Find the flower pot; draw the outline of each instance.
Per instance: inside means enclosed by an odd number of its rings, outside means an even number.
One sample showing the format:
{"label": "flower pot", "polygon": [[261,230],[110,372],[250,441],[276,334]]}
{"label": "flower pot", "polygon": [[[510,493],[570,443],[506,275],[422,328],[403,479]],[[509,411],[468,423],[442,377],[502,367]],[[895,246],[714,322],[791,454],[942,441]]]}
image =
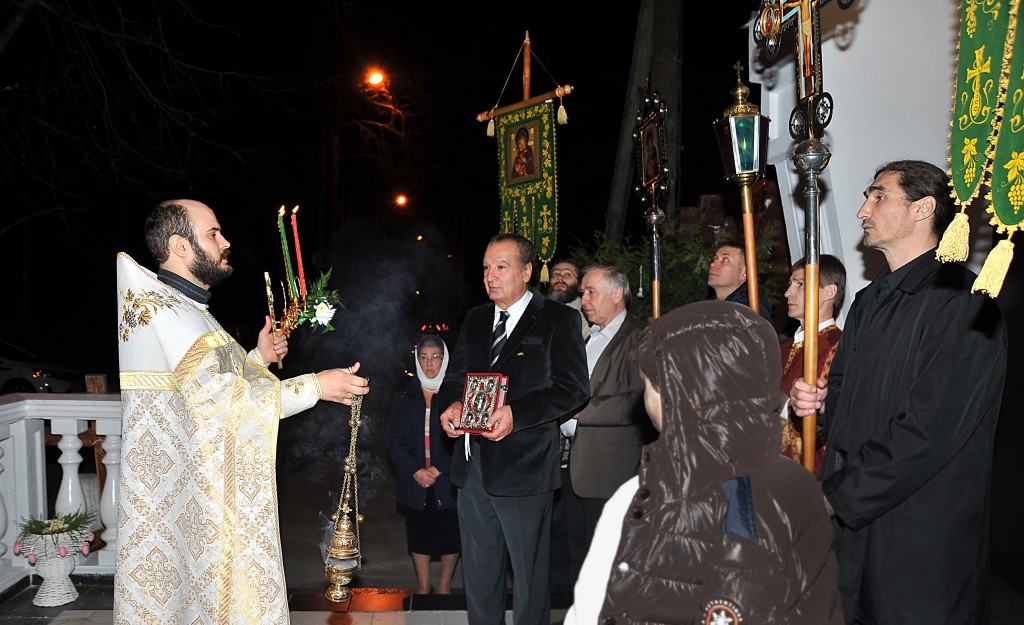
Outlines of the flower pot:
{"label": "flower pot", "polygon": [[[77,534],[63,533],[51,535],[26,535],[21,540],[21,550],[23,554],[33,554],[35,558],[35,573],[44,579],[33,600],[34,606],[51,607],[63,605],[75,600],[79,595],[69,576],[74,571],[82,542]],[[62,551],[65,555],[61,556]]]}

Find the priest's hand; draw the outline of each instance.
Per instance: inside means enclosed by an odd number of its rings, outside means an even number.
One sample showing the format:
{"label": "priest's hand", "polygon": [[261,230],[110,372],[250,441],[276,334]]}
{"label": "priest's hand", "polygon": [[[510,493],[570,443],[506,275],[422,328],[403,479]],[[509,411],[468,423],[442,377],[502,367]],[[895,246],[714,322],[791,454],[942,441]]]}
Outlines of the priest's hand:
{"label": "priest's hand", "polygon": [[331,369],[317,373],[317,379],[320,385],[322,399],[344,404],[351,405],[355,396],[368,394],[369,390],[368,379],[355,375],[361,364],[357,362],[351,366],[341,369]]}
{"label": "priest's hand", "polygon": [[277,361],[288,353],[288,341],[284,334],[277,332],[273,332],[271,317],[265,316],[266,321],[263,328],[258,335],[257,346],[257,350],[261,355],[265,363],[269,364]]}
{"label": "priest's hand", "polygon": [[819,378],[816,385],[811,385],[800,378],[795,381],[789,395],[792,407],[796,416],[805,417],[821,411],[828,392],[826,378]]}
{"label": "priest's hand", "polygon": [[487,422],[491,426],[491,430],[481,434],[483,437],[493,441],[500,441],[512,432],[513,422],[511,406],[505,405],[500,407],[491,414]]}
{"label": "priest's hand", "polygon": [[455,402],[444,411],[440,416],[440,420],[445,433],[452,438],[456,438],[466,433],[460,429],[461,426],[462,402]]}

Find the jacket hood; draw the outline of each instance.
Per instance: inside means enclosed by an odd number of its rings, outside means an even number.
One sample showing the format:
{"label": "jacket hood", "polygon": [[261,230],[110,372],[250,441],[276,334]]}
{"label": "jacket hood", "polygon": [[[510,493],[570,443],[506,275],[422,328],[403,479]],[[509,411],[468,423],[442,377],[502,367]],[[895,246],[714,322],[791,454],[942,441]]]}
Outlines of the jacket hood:
{"label": "jacket hood", "polygon": [[646,482],[644,473],[651,471],[660,478],[654,481],[666,501],[686,496],[732,476],[745,474],[778,459],[782,424],[778,416],[787,397],[780,391],[781,361],[778,335],[770,324],[747,306],[712,299],[678,308],[658,319],[637,339],[634,355],[642,371],[661,395],[662,429],[660,438],[646,447],[641,470],[641,481]]}

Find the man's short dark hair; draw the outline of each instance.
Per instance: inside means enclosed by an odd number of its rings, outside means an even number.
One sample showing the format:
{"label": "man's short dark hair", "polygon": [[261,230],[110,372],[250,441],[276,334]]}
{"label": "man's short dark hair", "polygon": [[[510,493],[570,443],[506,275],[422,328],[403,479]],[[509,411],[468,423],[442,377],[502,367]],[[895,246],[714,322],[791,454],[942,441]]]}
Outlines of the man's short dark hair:
{"label": "man's short dark hair", "polygon": [[936,205],[932,227],[935,234],[940,240],[955,215],[955,208],[951,196],[950,179],[942,169],[928,162],[916,160],[897,160],[882,165],[875,171],[875,179],[885,173],[891,172],[897,174],[898,184],[911,202],[930,196],[934,198]]}
{"label": "man's short dark hair", "polygon": [[185,207],[172,201],[159,203],[152,211],[145,222],[145,236],[148,249],[155,262],[160,265],[167,261],[170,255],[169,238],[175,234],[185,237],[195,248],[199,247],[198,241],[195,235],[195,226]]}
{"label": "man's short dark hair", "polygon": [[584,270],[584,275],[596,270],[604,272],[606,280],[613,290],[617,288],[621,288],[623,293],[623,300],[624,306],[628,309],[630,302],[631,295],[628,277],[625,272],[618,267],[613,265],[601,264],[596,264],[588,266]]}
{"label": "man's short dark hair", "polygon": [[716,253],[719,248],[726,247],[733,248],[738,250],[740,254],[740,258],[741,262],[745,263],[745,245],[743,242],[734,240],[725,240],[727,241],[720,242],[715,249]]}
{"label": "man's short dark hair", "polygon": [[538,275],[536,263],[537,263],[537,254],[535,246],[531,241],[520,235],[515,233],[499,233],[491,238],[487,245],[511,241],[516,244],[521,265],[531,264],[533,268],[532,278],[536,278]]}
{"label": "man's short dark hair", "polygon": [[[819,259],[819,288],[825,286],[836,285],[837,293],[832,303],[832,314],[833,318],[840,312],[845,299],[846,281],[846,270],[842,262],[835,256],[828,254],[820,254]],[[802,257],[791,266],[790,272],[804,268],[807,260]]]}

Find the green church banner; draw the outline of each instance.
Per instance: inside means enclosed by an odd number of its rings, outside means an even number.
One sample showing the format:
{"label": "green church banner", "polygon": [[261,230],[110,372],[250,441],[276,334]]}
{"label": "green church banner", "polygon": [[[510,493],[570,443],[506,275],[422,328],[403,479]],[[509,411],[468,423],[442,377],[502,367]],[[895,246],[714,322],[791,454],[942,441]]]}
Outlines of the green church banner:
{"label": "green church banner", "polygon": [[501,207],[499,228],[501,232],[515,232],[534,242],[541,263],[547,264],[553,257],[556,245],[557,213],[557,199],[554,116],[552,102],[541,102],[505,113],[495,118],[495,134],[498,146],[499,180]]}
{"label": "green church banner", "polygon": [[992,215],[990,222],[1005,239],[1000,239],[989,253],[972,287],[972,292],[982,292],[994,298],[998,296],[1013,258],[1012,237],[1024,219],[1024,97],[1024,45],[1018,36],[1018,18],[1019,0],[962,0],[956,89],[950,148],[952,195],[961,208],[945,231],[936,251],[936,257],[943,262],[965,261],[969,254],[969,225],[965,208],[977,197],[982,184],[990,189],[985,195],[986,211]]}
{"label": "green church banner", "polygon": [[1004,60],[1010,60],[1004,52],[1011,13],[1005,0],[961,0],[961,24],[956,75],[956,92],[954,100],[950,150],[951,176],[956,204],[967,205],[977,196],[987,166],[991,161],[991,141],[1002,104],[1000,82]]}
{"label": "green church banner", "polygon": [[993,216],[991,223],[997,227],[999,233],[1011,232],[1019,228],[1024,215],[1021,209],[1024,204],[1024,43],[1020,34],[1020,29],[1015,27],[1011,61],[1007,79],[1005,103],[993,160],[991,183],[991,204],[987,209]]}

